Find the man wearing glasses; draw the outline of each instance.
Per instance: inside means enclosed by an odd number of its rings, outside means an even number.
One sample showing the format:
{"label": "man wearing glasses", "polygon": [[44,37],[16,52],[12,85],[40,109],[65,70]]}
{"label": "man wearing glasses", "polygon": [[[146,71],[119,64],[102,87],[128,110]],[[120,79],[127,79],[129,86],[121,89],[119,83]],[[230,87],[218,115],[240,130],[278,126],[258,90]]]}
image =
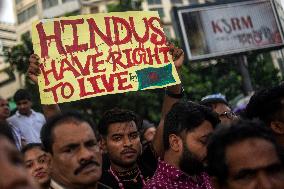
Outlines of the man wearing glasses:
{"label": "man wearing glasses", "polygon": [[222,125],[227,125],[231,124],[232,121],[237,118],[237,117],[233,111],[231,109],[225,97],[225,96],[220,93],[216,94],[214,94],[208,95],[202,98],[200,102],[200,104],[213,108],[211,109],[218,114],[220,120]]}

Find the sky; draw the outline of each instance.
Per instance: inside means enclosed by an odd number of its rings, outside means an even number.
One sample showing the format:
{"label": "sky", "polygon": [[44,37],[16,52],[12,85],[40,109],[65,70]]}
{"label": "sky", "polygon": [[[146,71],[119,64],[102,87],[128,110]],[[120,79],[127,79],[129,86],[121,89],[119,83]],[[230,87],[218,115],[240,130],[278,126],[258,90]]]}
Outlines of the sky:
{"label": "sky", "polygon": [[14,23],[15,21],[13,11],[13,0],[1,0],[0,1],[2,1],[1,4],[2,6],[0,10],[0,20],[1,22]]}

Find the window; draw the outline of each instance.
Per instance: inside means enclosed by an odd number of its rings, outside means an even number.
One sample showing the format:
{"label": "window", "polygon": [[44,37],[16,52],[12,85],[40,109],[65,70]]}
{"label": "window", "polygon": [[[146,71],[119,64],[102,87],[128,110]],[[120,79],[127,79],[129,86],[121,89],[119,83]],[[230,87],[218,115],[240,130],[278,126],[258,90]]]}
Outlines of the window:
{"label": "window", "polygon": [[45,9],[58,5],[58,0],[44,0],[42,1],[43,7],[43,9]]}
{"label": "window", "polygon": [[153,8],[149,10],[154,11],[158,11],[159,15],[161,19],[165,16],[163,8]]}
{"label": "window", "polygon": [[161,4],[161,0],[148,0],[148,4],[152,5],[155,4]]}
{"label": "window", "polygon": [[18,24],[20,24],[24,22],[29,19],[35,15],[36,15],[37,11],[37,9],[36,5],[34,5],[25,10],[21,12],[17,15],[18,20]]}
{"label": "window", "polygon": [[92,8],[91,6],[90,13],[93,14],[94,13],[98,13],[99,12],[99,8],[97,6],[93,6]]}
{"label": "window", "polygon": [[182,4],[183,2],[183,0],[171,0],[171,3],[176,4]]}

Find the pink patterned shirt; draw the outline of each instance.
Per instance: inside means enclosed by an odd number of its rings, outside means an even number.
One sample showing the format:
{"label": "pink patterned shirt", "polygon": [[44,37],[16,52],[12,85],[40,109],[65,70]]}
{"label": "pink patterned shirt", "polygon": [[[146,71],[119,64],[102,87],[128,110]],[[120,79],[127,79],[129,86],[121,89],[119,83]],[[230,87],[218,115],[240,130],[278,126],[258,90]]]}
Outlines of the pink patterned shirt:
{"label": "pink patterned shirt", "polygon": [[158,167],[153,177],[148,181],[147,182],[143,189],[213,189],[210,179],[210,178],[207,173],[204,172],[197,176],[194,179],[186,174],[180,170],[170,165],[163,161],[159,160]]}

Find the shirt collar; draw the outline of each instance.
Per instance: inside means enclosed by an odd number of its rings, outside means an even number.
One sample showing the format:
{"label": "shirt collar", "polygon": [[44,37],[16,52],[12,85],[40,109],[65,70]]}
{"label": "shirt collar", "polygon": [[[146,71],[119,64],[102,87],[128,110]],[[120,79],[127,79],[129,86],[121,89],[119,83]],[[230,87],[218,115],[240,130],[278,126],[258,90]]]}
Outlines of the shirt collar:
{"label": "shirt collar", "polygon": [[60,185],[52,179],[51,178],[50,189],[66,189],[64,187]]}
{"label": "shirt collar", "polygon": [[[25,115],[20,114],[18,110],[17,110],[15,114],[19,117],[23,116]],[[35,112],[32,108],[31,111],[31,115],[30,116],[34,115],[35,113]]]}

